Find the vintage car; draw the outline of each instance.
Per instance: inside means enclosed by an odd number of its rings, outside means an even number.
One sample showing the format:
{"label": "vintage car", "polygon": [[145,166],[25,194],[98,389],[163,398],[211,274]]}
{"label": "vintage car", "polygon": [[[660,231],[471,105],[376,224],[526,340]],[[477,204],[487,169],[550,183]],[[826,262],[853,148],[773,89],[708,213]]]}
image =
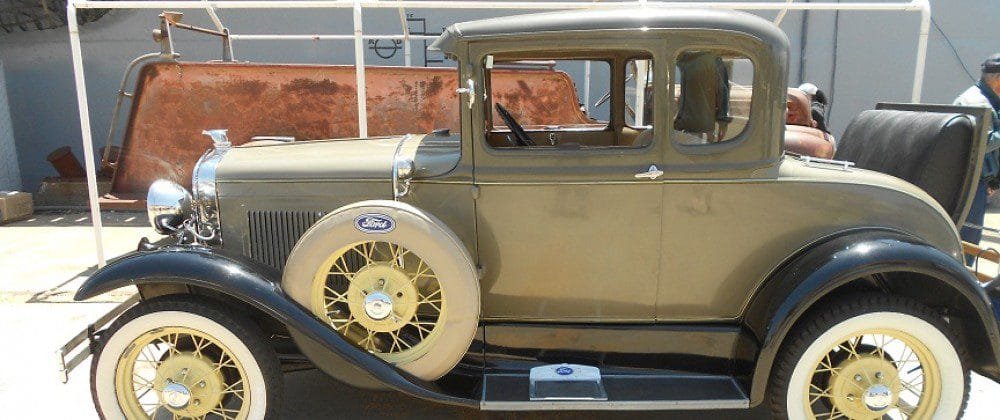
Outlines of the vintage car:
{"label": "vintage car", "polygon": [[[955,223],[961,223],[982,156],[974,119],[963,113],[911,106],[867,111],[851,124],[836,155],[884,172],[783,152],[788,39],[774,24],[751,15],[731,11],[651,8],[535,14],[454,24],[432,46],[458,62],[460,123],[425,135],[290,142],[264,141],[233,147],[223,130],[205,131],[215,143],[194,168],[191,192],[171,181],[157,181],[148,192],[148,210],[153,227],[169,237],[140,247],[93,273],[75,294],[78,301],[133,284],[139,296],[71,341],[94,350],[91,378],[95,408],[105,418],[267,418],[279,415],[283,364],[307,361],[333,377],[360,388],[394,390],[424,400],[485,410],[625,410],[736,409],[765,405],[776,418],[958,418],[966,405],[971,371],[1000,379],[999,283],[980,284],[964,265]],[[606,123],[575,126],[534,125],[515,95],[493,95],[491,70],[524,60],[591,61],[610,82]],[[651,112],[639,121],[628,96],[639,79],[649,81]]]}

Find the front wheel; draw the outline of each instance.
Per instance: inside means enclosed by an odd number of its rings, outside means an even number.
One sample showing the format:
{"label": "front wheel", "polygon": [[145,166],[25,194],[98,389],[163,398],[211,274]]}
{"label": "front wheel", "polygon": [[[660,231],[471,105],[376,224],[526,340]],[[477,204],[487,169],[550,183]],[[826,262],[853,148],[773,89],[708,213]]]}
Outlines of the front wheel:
{"label": "front wheel", "polygon": [[964,365],[961,344],[941,318],[928,307],[907,298],[877,294],[861,294],[846,297],[818,310],[797,325],[782,348],[769,384],[769,398],[772,411],[776,418],[803,419],[834,419],[839,418],[862,419],[956,419],[962,415],[967,397],[969,372]]}
{"label": "front wheel", "polygon": [[282,381],[280,367],[273,349],[268,346],[259,328],[249,320],[211,302],[191,297],[166,297],[143,302],[124,313],[108,330],[102,347],[95,355],[91,371],[91,386],[97,412],[103,419],[148,419],[171,418],[225,419],[261,419],[277,417]]}

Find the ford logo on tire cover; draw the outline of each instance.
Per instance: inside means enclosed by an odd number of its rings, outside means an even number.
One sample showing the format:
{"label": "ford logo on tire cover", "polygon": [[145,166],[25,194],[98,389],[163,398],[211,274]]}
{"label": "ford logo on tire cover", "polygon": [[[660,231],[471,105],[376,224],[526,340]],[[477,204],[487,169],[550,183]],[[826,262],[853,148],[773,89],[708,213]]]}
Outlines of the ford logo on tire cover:
{"label": "ford logo on tire cover", "polygon": [[365,233],[387,233],[391,231],[395,228],[395,221],[388,215],[373,213],[366,213],[355,218],[355,225],[358,230]]}

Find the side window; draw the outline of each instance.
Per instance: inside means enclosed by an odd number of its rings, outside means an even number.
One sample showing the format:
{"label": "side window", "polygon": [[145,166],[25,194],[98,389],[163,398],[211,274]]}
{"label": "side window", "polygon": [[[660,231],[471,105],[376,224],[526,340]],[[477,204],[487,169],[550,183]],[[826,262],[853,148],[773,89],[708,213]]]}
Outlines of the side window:
{"label": "side window", "polygon": [[701,50],[685,50],[678,54],[672,80],[676,111],[673,121],[673,141],[683,144],[696,145],[719,143],[733,140],[744,131],[749,121],[753,86],[754,68],[752,61],[744,55],[735,52],[705,49]]}
{"label": "side window", "polygon": [[488,85],[490,102],[490,114],[487,121],[489,144],[494,147],[577,147],[599,145],[611,137],[604,134],[609,127],[610,103],[597,101],[589,106],[585,103],[587,94],[599,95],[609,87],[610,73],[610,62],[595,60],[572,60],[520,59],[503,61],[496,60],[488,71]]}

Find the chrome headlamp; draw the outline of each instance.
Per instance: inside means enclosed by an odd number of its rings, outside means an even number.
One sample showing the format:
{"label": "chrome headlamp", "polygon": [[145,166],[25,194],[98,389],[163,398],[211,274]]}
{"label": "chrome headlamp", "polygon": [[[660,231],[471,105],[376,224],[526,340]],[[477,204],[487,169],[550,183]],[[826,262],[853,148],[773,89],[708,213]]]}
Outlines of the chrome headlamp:
{"label": "chrome headlamp", "polygon": [[173,233],[181,228],[186,221],[193,216],[192,205],[192,196],[185,188],[174,182],[160,178],[150,186],[147,196],[147,210],[150,222],[157,232],[165,235]]}

